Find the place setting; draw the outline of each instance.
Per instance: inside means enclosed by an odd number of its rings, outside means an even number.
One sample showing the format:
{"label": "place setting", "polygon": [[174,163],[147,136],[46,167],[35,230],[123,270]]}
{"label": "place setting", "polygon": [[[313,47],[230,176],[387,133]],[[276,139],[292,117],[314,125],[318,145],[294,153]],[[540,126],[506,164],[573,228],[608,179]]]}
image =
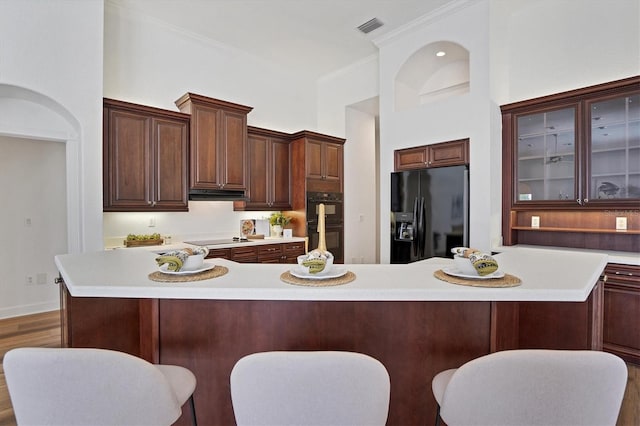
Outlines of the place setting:
{"label": "place setting", "polygon": [[228,273],[228,268],[203,261],[208,253],[208,247],[200,247],[196,248],[186,248],[163,253],[155,259],[158,269],[148,275],[149,279],[160,282],[187,282],[205,280],[222,276]]}
{"label": "place setting", "polygon": [[520,286],[521,282],[520,278],[510,274],[500,271],[497,261],[491,255],[478,251],[480,250],[464,247],[455,247],[450,250],[454,255],[452,266],[445,267],[434,272],[434,276],[443,281],[454,284],[479,287],[490,287],[495,288]]}
{"label": "place setting", "polygon": [[326,247],[325,226],[324,218],[325,216],[325,208],[324,204],[319,204],[318,209],[318,227],[319,237],[318,248],[314,249],[306,254],[298,256],[297,261],[297,265],[292,269],[281,274],[280,279],[287,283],[295,285],[319,287],[328,286],[333,286],[345,284],[355,280],[355,274],[343,267],[338,267],[333,264],[334,258],[332,253],[328,251]]}

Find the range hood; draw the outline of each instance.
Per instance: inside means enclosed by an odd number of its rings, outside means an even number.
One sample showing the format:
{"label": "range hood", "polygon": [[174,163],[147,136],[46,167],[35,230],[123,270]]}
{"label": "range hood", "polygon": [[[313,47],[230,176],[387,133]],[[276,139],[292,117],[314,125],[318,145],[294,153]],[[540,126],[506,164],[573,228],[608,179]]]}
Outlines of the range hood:
{"label": "range hood", "polygon": [[205,189],[189,189],[189,200],[194,201],[237,201],[248,200],[248,198],[243,190],[227,190]]}

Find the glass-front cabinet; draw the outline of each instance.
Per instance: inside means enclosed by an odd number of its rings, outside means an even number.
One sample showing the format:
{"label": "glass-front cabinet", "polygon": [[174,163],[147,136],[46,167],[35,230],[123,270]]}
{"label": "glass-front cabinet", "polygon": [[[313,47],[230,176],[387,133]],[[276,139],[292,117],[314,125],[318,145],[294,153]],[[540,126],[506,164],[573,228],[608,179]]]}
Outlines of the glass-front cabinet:
{"label": "glass-front cabinet", "polygon": [[517,160],[516,169],[517,175],[516,200],[521,202],[548,200],[576,200],[576,161],[578,157],[576,151],[576,128],[577,106],[572,106],[529,114],[519,115],[516,120],[517,134]]}
{"label": "glass-front cabinet", "polygon": [[590,129],[587,139],[589,148],[588,169],[588,175],[589,181],[587,183],[589,200],[640,199],[640,94],[636,93],[631,95],[616,96],[606,99],[586,102]]}
{"label": "glass-front cabinet", "polygon": [[564,208],[615,205],[628,205],[637,209],[640,198],[640,84],[574,95],[564,98],[560,95],[503,106],[503,157],[506,164],[505,175],[511,179],[511,203],[513,207],[542,206]]}

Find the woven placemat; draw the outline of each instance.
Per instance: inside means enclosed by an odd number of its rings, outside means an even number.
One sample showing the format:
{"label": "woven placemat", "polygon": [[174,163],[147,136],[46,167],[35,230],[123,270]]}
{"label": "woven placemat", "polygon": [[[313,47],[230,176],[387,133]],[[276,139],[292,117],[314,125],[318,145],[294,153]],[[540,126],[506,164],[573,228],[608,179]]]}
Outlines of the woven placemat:
{"label": "woven placemat", "polygon": [[493,288],[512,287],[519,286],[521,282],[520,278],[510,274],[505,274],[503,278],[481,279],[470,279],[455,277],[447,274],[441,269],[434,272],[434,276],[439,279],[449,283],[477,287],[489,287]]}
{"label": "woven placemat", "polygon": [[288,271],[281,274],[280,279],[285,282],[290,284],[304,286],[321,287],[330,286],[334,286],[346,284],[356,279],[356,275],[352,271],[347,271],[345,275],[338,277],[334,278],[322,279],[309,279],[299,278],[293,275]]}
{"label": "woven placemat", "polygon": [[206,280],[222,276],[228,273],[228,268],[223,266],[216,265],[215,267],[209,270],[193,274],[180,275],[163,273],[159,271],[152,272],[147,276],[151,280],[161,282],[186,282]]}

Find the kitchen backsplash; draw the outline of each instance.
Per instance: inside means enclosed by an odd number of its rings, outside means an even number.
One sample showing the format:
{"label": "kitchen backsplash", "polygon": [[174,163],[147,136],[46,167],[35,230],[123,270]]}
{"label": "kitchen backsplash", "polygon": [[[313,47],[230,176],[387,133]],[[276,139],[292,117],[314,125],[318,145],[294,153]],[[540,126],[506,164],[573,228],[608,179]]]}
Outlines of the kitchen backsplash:
{"label": "kitchen backsplash", "polygon": [[265,211],[257,212],[241,212],[233,211],[233,203],[225,201],[190,201],[189,206],[189,212],[129,212],[125,213],[107,212],[103,213],[103,231],[105,247],[108,247],[121,244],[123,237],[130,233],[141,234],[160,233],[163,237],[169,235],[173,241],[181,241],[194,238],[226,238],[240,235],[240,222],[245,219],[267,219],[272,212]]}

